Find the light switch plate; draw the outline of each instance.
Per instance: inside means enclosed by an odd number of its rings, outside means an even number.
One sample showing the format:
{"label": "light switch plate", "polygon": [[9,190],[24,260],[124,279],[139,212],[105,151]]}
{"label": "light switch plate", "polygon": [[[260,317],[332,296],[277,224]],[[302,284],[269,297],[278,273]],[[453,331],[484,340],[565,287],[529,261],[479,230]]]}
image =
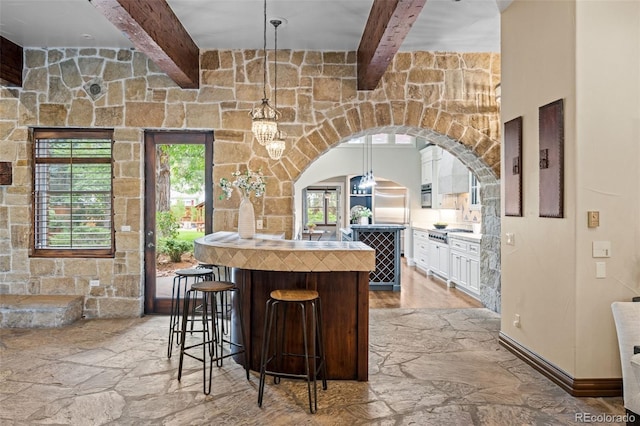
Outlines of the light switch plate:
{"label": "light switch plate", "polygon": [[599,211],[588,211],[588,227],[590,228],[594,228],[599,226]]}
{"label": "light switch plate", "polygon": [[611,241],[593,241],[592,246],[592,258],[606,258],[611,257]]}
{"label": "light switch plate", "polygon": [[513,233],[507,233],[505,234],[506,238],[506,244],[509,245],[515,245],[515,234]]}
{"label": "light switch plate", "polygon": [[606,262],[596,262],[596,278],[600,279],[605,278],[606,278]]}

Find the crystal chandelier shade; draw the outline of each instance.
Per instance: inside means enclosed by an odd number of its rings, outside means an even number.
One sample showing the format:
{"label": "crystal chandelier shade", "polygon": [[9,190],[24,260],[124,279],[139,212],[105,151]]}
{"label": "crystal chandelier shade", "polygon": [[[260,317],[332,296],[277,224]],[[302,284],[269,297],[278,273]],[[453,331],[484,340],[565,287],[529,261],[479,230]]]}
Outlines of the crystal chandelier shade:
{"label": "crystal chandelier shade", "polygon": [[264,146],[273,140],[277,132],[277,122],[281,114],[273,107],[269,103],[266,92],[267,68],[266,34],[267,22],[267,9],[266,0],[264,0],[263,27],[263,51],[264,55],[263,68],[263,98],[261,104],[250,111],[249,115],[252,120],[252,132],[260,144]]}
{"label": "crystal chandelier shade", "polygon": [[268,103],[268,99],[264,98],[260,106],[255,107],[251,112],[250,115],[252,119],[252,132],[260,144],[264,146],[273,140],[278,130],[277,121],[279,119],[280,113]]}
{"label": "crystal chandelier shade", "polygon": [[266,144],[266,148],[270,158],[274,160],[279,160],[281,157],[286,147],[286,133],[280,130],[278,130],[276,137],[270,142]]}
{"label": "crystal chandelier shade", "polygon": [[[276,133],[273,139],[265,144],[269,157],[274,160],[279,160],[281,157],[286,147],[286,140],[287,134],[278,127],[278,123],[276,123]],[[274,36],[275,40],[274,45],[274,102],[277,109],[277,30],[279,25],[281,25],[282,21],[276,19],[269,21],[274,27]]]}

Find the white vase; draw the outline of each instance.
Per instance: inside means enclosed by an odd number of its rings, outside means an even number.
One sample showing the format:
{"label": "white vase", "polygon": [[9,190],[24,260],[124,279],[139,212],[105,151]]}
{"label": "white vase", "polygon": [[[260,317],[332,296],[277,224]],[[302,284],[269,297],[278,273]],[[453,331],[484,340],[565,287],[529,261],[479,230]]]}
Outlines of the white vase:
{"label": "white vase", "polygon": [[250,239],[254,237],[255,233],[255,218],[254,209],[252,204],[249,198],[245,196],[241,200],[239,208],[238,225],[238,233],[241,238],[246,239]]}
{"label": "white vase", "polygon": [[359,220],[360,224],[363,225],[368,225],[369,223],[369,218],[367,217],[360,217]]}

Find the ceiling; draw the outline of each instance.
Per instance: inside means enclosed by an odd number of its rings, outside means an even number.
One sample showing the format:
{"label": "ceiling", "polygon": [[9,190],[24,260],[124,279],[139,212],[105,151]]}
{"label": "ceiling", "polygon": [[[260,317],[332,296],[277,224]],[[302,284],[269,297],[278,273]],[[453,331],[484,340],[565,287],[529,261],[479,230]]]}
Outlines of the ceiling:
{"label": "ceiling", "polygon": [[[54,47],[95,47],[132,48],[133,44],[87,0],[0,0],[0,35],[25,48]],[[399,50],[412,51],[500,52],[500,11],[507,7],[513,0],[428,0],[425,6]],[[278,45],[279,49],[339,51],[356,51],[374,0],[267,0],[267,19],[278,18],[285,22],[278,30]],[[261,49],[263,44],[263,0],[166,0],[199,49]],[[268,26],[268,46],[273,46],[273,28]]]}

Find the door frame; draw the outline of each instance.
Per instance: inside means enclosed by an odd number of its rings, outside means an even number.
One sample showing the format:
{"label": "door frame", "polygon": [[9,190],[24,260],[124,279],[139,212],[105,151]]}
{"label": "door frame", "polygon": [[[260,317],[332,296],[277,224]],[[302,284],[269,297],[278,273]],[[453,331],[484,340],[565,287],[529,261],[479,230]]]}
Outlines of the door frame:
{"label": "door frame", "polygon": [[145,182],[144,195],[144,280],[144,314],[170,314],[171,298],[156,298],[156,197],[156,149],[158,145],[187,144],[202,144],[205,148],[205,185],[204,216],[205,234],[212,233],[213,223],[213,148],[214,136],[213,131],[168,130],[145,130],[144,139]]}

